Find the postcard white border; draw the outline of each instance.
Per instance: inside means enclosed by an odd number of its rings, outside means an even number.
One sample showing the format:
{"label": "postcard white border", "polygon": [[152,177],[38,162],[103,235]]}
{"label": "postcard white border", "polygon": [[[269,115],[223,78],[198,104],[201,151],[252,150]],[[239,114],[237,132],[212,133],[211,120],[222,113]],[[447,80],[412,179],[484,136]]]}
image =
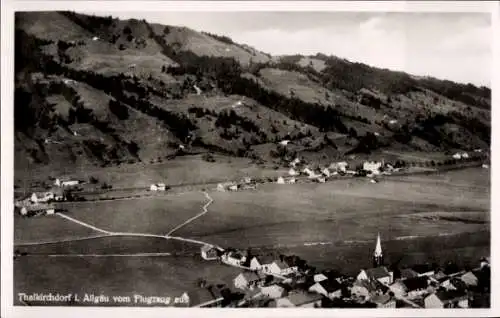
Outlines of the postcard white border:
{"label": "postcard white border", "polygon": [[[467,1],[358,1],[214,1],[78,1],[22,1],[6,0],[1,2],[1,75],[1,177],[1,259],[1,317],[85,317],[134,316],[139,315],[143,318],[164,316],[173,317],[232,317],[236,315],[240,317],[331,317],[335,316],[350,317],[409,317],[413,316],[428,317],[446,317],[499,316],[500,295],[494,293],[500,290],[500,277],[495,269],[492,274],[492,290],[491,309],[462,309],[458,310],[402,309],[395,310],[385,309],[367,310],[353,309],[300,309],[197,309],[159,308],[47,307],[13,307],[13,252],[11,247],[13,243],[13,146],[13,98],[14,15],[14,11],[38,11],[61,10],[86,11],[254,11],[365,11],[382,12],[386,11],[399,12],[488,12],[492,14],[493,30],[492,34],[493,54],[492,81],[492,144],[491,163],[495,162],[500,145],[499,135],[500,127],[493,124],[500,121],[500,116],[496,110],[500,102],[499,85],[499,75],[500,63],[499,4],[495,2]],[[491,246],[491,259],[493,268],[497,268],[499,258],[493,247],[499,245],[500,234],[494,230],[499,222],[495,212],[500,209],[500,201],[492,194],[499,193],[500,170],[492,163]]]}

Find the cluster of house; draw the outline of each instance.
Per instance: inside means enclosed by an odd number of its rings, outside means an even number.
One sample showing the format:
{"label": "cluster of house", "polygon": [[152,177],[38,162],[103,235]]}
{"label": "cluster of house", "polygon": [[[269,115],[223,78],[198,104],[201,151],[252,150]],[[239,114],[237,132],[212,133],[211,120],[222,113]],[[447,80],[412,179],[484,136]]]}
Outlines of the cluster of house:
{"label": "cluster of house", "polygon": [[165,191],[166,189],[166,185],[163,183],[159,183],[155,184],[151,184],[150,187],[150,191]]}
{"label": "cluster of house", "polygon": [[[290,168],[288,172],[288,176],[281,176],[277,178],[276,183],[281,184],[292,184],[297,182],[296,176],[304,176],[315,182],[324,183],[330,178],[337,175],[363,175],[372,178],[378,175],[390,175],[391,173],[400,170],[390,164],[378,161],[367,161],[363,162],[362,168],[357,170],[353,169],[349,169],[349,164],[344,161],[331,163],[329,166],[324,167],[320,167],[313,169],[306,165],[303,165],[302,161],[298,158],[297,158],[290,162]],[[376,182],[373,178],[371,182]]]}
{"label": "cluster of house", "polygon": [[469,157],[468,153],[466,152],[458,152],[454,154],[451,156],[455,159],[468,159]]}
{"label": "cluster of house", "polygon": [[[473,297],[471,291],[475,291],[484,275],[482,271],[489,270],[489,259],[483,259],[478,268],[471,270],[461,270],[456,266],[448,266],[443,269],[438,269],[428,264],[418,265],[408,268],[391,270],[384,266],[380,237],[378,236],[373,258],[373,268],[361,269],[357,277],[349,277],[333,271],[316,272],[297,256],[269,255],[251,256],[247,252],[234,249],[222,251],[210,246],[202,247],[202,255],[204,259],[220,259],[223,263],[245,269],[233,279],[233,285],[240,297],[234,298],[236,293],[229,293],[227,297],[233,297],[225,306],[244,307],[353,307],[390,308],[410,307],[415,308],[469,308]],[[208,307],[221,307],[225,297],[206,303]]]}
{"label": "cluster of house", "polygon": [[53,188],[47,191],[35,191],[30,195],[20,200],[16,200],[14,206],[18,213],[23,216],[32,216],[44,214],[49,215],[55,213],[55,208],[52,202],[58,202],[66,200],[65,189],[67,189],[76,186],[82,183],[82,181],[62,178],[56,178],[53,184]]}
{"label": "cluster of house", "polygon": [[217,191],[223,192],[228,191],[234,191],[243,190],[256,189],[256,181],[249,177],[244,177],[243,179],[237,182],[233,181],[226,182],[220,183],[217,184]]}

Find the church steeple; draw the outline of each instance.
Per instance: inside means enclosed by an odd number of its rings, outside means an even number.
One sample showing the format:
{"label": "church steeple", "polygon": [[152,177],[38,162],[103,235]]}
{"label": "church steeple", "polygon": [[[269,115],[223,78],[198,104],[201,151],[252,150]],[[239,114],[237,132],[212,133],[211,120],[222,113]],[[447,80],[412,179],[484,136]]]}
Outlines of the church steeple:
{"label": "church steeple", "polygon": [[373,265],[374,267],[378,267],[383,265],[383,254],[381,244],[380,234],[378,233],[375,250],[374,249],[373,258]]}

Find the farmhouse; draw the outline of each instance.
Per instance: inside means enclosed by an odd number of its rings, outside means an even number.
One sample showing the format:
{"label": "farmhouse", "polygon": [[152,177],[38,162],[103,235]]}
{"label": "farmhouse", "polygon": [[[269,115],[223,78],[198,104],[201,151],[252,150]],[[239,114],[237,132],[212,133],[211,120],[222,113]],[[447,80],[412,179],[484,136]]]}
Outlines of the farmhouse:
{"label": "farmhouse", "polygon": [[257,256],[253,257],[250,261],[250,269],[255,270],[259,270],[263,272],[263,273],[281,275],[287,275],[298,271],[296,264],[294,264],[287,259],[282,257],[283,259],[277,260],[271,255],[263,255],[261,256]]}
{"label": "farmhouse", "polygon": [[283,146],[287,146],[288,144],[289,142],[290,144],[290,140],[283,140],[278,143]]}
{"label": "farmhouse", "polygon": [[292,178],[288,178],[284,181],[288,184],[294,184],[296,183],[296,179],[293,177]]}
{"label": "farmhouse", "polygon": [[41,203],[43,204],[29,204],[19,207],[19,211],[20,215],[25,216],[33,216],[42,214],[51,215],[55,213],[55,209],[53,205],[45,204]]}
{"label": "farmhouse", "polygon": [[316,176],[316,174],[309,168],[307,167],[302,170],[302,173],[308,175],[309,178],[315,178]]}
{"label": "farmhouse", "polygon": [[290,176],[294,176],[298,175],[298,173],[295,169],[291,168],[290,169],[288,172],[288,173]]}
{"label": "farmhouse", "polygon": [[424,300],[425,308],[469,308],[469,302],[467,294],[465,291],[438,291],[428,296]]}
{"label": "farmhouse", "polygon": [[382,166],[382,163],[380,162],[371,161],[367,161],[363,163],[363,170],[367,171],[375,175],[376,175],[380,174]]}
{"label": "farmhouse", "polygon": [[469,157],[468,153],[466,152],[462,152],[461,155],[462,159],[468,159]]}
{"label": "farmhouse", "polygon": [[276,300],[276,307],[296,307],[317,308],[321,306],[322,296],[318,294],[302,291],[289,292],[288,296],[280,298]]}
{"label": "farmhouse", "polygon": [[251,289],[255,288],[258,284],[258,283],[262,281],[264,277],[263,276],[251,271],[246,271],[241,273],[240,273],[233,281],[235,287],[242,290]]}
{"label": "farmhouse", "polygon": [[311,292],[315,292],[331,299],[338,298],[342,297],[342,286],[335,280],[324,280],[316,283],[309,288],[310,293]]}
{"label": "farmhouse", "polygon": [[32,203],[47,202],[53,200],[55,200],[55,196],[53,192],[35,192],[31,195],[30,200]]}
{"label": "farmhouse", "polygon": [[247,260],[247,255],[246,251],[230,250],[229,250],[221,256],[221,261],[229,265],[236,266],[243,266],[243,265]]}
{"label": "farmhouse", "polygon": [[228,189],[230,191],[236,191],[238,190],[238,186],[237,184],[233,184],[229,186]]}
{"label": "farmhouse", "polygon": [[75,180],[65,179],[56,178],[54,185],[60,187],[68,187],[75,186],[79,184],[80,184],[80,182],[79,180]]}
{"label": "farmhouse", "polygon": [[451,156],[455,159],[461,159],[461,157],[462,157],[460,153],[456,153]]}
{"label": "farmhouse", "polygon": [[357,278],[359,280],[376,280],[384,284],[388,285],[392,283],[393,279],[393,273],[388,271],[386,267],[385,266],[381,266],[379,267],[367,269],[362,269],[358,275]]}
{"label": "farmhouse", "polygon": [[210,245],[203,245],[205,246],[201,247],[201,255],[203,259],[208,260],[213,260],[218,259],[219,254],[217,249],[214,247]]}
{"label": "farmhouse", "polygon": [[285,179],[282,177],[278,177],[276,183],[281,184],[285,184]]}

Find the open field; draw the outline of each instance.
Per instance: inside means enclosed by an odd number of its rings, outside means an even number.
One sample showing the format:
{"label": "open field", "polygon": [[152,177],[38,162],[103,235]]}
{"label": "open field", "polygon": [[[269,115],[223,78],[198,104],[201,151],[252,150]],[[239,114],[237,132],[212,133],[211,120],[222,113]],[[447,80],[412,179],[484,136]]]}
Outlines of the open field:
{"label": "open field", "polygon": [[[277,251],[299,255],[318,268],[336,268],[348,274],[356,274],[359,268],[369,266],[376,236],[380,233],[387,263],[399,262],[404,265],[427,261],[441,263],[451,260],[466,265],[476,266],[478,258],[490,254],[490,182],[487,170],[473,168],[436,174],[387,178],[373,185],[365,179],[343,179],[324,184],[304,184],[288,185],[266,184],[259,187],[257,191],[225,192],[209,192],[214,202],[208,208],[209,212],[175,232],[176,236],[198,239],[226,247],[250,248],[256,252]],[[181,293],[201,276],[230,283],[239,270],[200,259],[197,246],[171,240],[131,237],[108,237],[72,242],[19,247],[29,255],[20,257],[15,264],[15,291],[37,291],[41,288],[61,291],[124,294],[131,292],[162,294]],[[106,230],[164,234],[176,225],[199,213],[206,199],[201,192],[191,192],[184,195],[93,203],[73,203],[68,215]],[[22,222],[16,229],[16,240],[23,241],[33,230],[50,236],[52,224],[36,228],[36,222],[46,219],[42,217],[33,220],[29,231]],[[46,254],[131,254],[135,253],[170,253],[161,257],[128,256],[120,257],[50,257]],[[60,268],[72,268],[71,275],[60,275]]]}
{"label": "open field", "polygon": [[[50,291],[63,294],[70,293],[78,293],[81,300],[84,293],[99,295],[103,294],[109,296],[131,296],[136,293],[146,296],[169,297],[178,297],[184,292],[188,292],[197,288],[196,281],[200,278],[206,279],[211,283],[228,283],[239,273],[241,269],[221,265],[215,262],[207,262],[197,258],[189,257],[173,257],[169,256],[161,257],[74,257],[60,258],[41,256],[26,257],[14,263],[14,292],[16,296],[18,292],[28,293]],[[69,275],[61,275],[61,268],[69,269]],[[133,306],[135,303],[125,303],[124,306]],[[15,304],[19,304],[17,297],[14,297]],[[92,303],[86,303],[79,305],[97,305]],[[43,305],[43,303],[33,303],[33,305]]]}
{"label": "open field", "polygon": [[117,167],[74,166],[68,167],[39,166],[32,169],[17,169],[14,177],[17,184],[24,185],[23,180],[35,180],[48,181],[49,177],[67,176],[87,180],[92,176],[103,182],[110,184],[115,188],[129,188],[142,187],[146,189],[153,183],[163,182],[169,185],[178,185],[217,182],[240,179],[245,176],[259,177],[264,176],[278,176],[283,174],[285,170],[279,171],[251,164],[249,159],[214,155],[216,162],[209,162],[202,160],[201,155],[186,156],[176,159],[154,164],[145,163],[123,164]]}

